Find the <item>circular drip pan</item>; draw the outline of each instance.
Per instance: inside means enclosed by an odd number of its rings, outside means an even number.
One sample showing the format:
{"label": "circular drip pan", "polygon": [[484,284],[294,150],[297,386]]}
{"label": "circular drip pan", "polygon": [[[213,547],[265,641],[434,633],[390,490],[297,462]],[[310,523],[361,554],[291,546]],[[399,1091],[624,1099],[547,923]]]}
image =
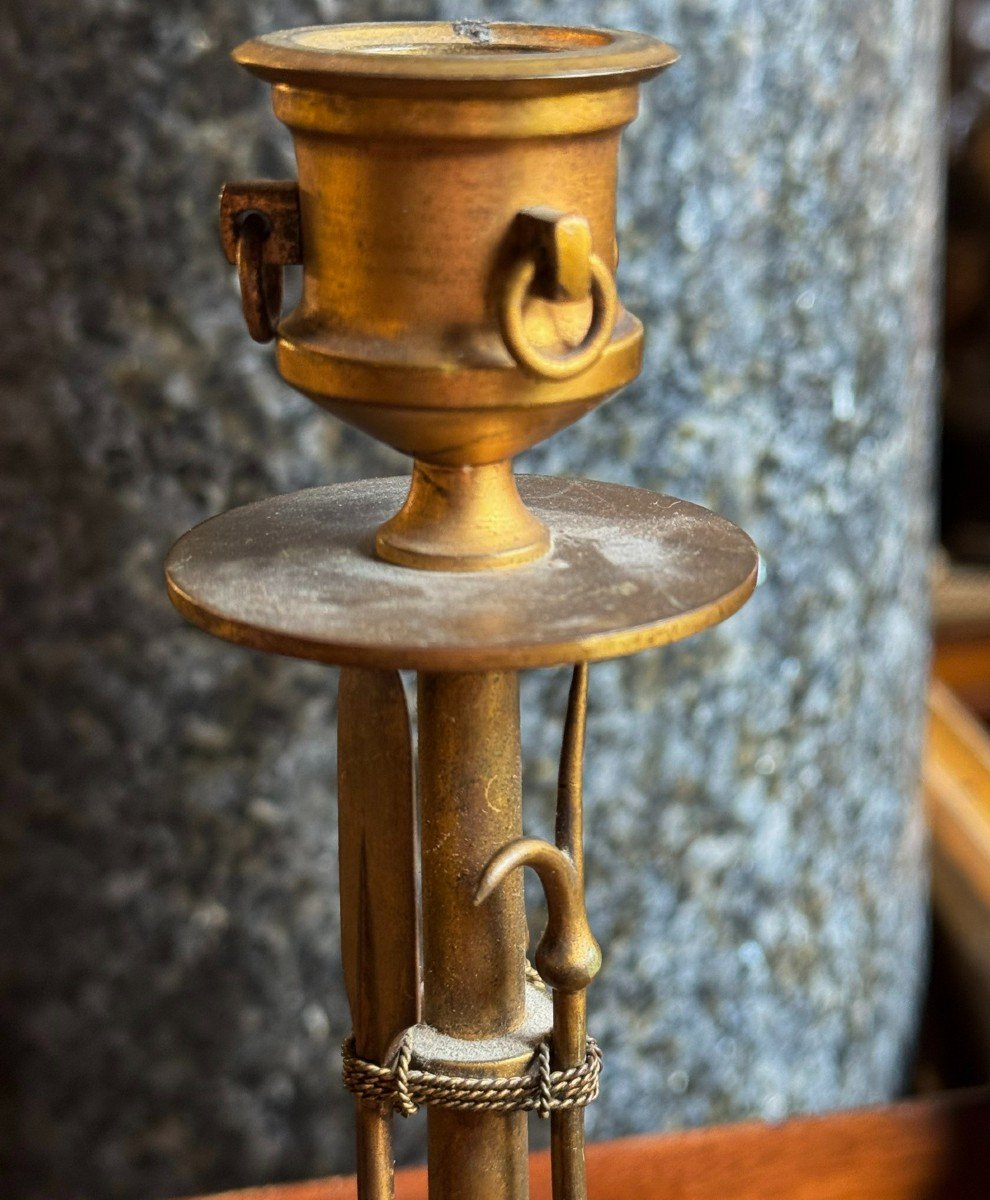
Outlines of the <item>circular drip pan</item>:
{"label": "circular drip pan", "polygon": [[755,586],[759,555],[750,538],[735,525],[699,506],[642,489],[585,480],[520,475],[518,487],[525,503],[551,530],[554,545],[548,556],[524,566],[472,573],[423,571],[387,564],[374,556],[374,535],[379,525],[398,510],[408,489],[408,478],[386,478],[316,488],[251,504],[206,521],[180,539],[169,554],[165,571],[172,600],[188,619],[211,634],[261,650],[340,665],[444,671],[493,670],[551,666],[616,657],[675,641],[723,621],[743,604]]}

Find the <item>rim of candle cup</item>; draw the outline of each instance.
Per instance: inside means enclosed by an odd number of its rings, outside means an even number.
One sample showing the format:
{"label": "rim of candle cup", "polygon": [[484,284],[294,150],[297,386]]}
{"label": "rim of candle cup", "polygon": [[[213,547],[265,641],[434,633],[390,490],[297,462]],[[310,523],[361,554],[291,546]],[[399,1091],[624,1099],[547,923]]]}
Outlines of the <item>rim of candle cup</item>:
{"label": "rim of candle cup", "polygon": [[473,20],[446,22],[381,22],[300,27],[271,33],[241,44],[233,53],[234,60],[268,82],[327,89],[382,80],[413,84],[464,83],[497,85],[501,89],[514,84],[572,85],[577,81],[623,77],[630,82],[648,78],[675,62],[678,56],[673,48],[648,34],[611,29]]}

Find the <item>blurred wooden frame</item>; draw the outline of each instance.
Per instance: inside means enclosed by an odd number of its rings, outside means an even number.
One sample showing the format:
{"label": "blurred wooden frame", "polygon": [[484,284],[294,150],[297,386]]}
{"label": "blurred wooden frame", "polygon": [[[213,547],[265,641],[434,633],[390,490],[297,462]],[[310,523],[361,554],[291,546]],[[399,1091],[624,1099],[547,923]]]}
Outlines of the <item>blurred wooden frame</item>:
{"label": "blurred wooden frame", "polygon": [[986,722],[990,721],[990,572],[980,567],[962,566],[943,560],[936,567],[934,594],[935,647],[924,774],[925,795],[931,832],[932,888],[934,928],[933,1023],[942,1030],[942,1053],[951,1080],[990,1079],[990,742]]}
{"label": "blurred wooden frame", "polygon": [[990,639],[985,621],[982,628],[942,630],[937,642],[928,705],[928,736],[924,764],[924,791],[930,830],[935,962],[934,989],[938,1022],[943,1030],[943,1050],[950,1063],[950,1075],[969,1080],[990,1078],[990,735],[984,722],[990,717]]}

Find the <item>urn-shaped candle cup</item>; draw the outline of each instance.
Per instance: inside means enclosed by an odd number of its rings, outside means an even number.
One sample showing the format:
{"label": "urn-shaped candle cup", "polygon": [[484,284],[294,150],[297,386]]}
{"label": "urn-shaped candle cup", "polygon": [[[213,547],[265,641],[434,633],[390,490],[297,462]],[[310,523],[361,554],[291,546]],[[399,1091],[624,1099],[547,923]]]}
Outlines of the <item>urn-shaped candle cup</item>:
{"label": "urn-shaped candle cup", "polygon": [[[410,492],[401,510],[377,531],[376,552],[390,562],[427,569],[473,570],[522,564],[547,552],[550,535],[519,498],[512,472],[513,457],[589,412],[639,373],[643,331],[617,295],[615,206],[618,147],[622,128],[636,116],[639,84],[676,60],[674,50],[649,36],[614,31],[465,21],[452,23],[392,23],[305,28],[269,35],[240,46],[235,60],[273,85],[274,110],[293,133],[299,185],[231,186],[224,199],[225,246],[239,267],[246,312],[256,336],[277,335],[278,368],[287,381],[335,415],[414,458]],[[303,279],[300,304],[283,318],[279,312],[281,264],[301,260]]]}

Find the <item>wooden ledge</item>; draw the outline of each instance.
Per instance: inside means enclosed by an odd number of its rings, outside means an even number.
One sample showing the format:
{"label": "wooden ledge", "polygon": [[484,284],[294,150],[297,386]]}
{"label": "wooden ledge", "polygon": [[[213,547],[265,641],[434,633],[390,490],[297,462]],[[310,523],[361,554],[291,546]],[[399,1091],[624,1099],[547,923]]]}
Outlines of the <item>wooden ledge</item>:
{"label": "wooden ledge", "polygon": [[[653,1135],[591,1145],[588,1151],[589,1194],[593,1200],[863,1200],[985,1200],[990,1193],[990,1092],[981,1089],[880,1108],[794,1119],[777,1125],[750,1123],[700,1129],[675,1135]],[[336,1179],[226,1193],[223,1200],[356,1200],[354,1179]],[[427,1200],[426,1172],[421,1168],[397,1173],[396,1200]],[[550,1200],[548,1155],[535,1154],[531,1159],[532,1200]]]}

